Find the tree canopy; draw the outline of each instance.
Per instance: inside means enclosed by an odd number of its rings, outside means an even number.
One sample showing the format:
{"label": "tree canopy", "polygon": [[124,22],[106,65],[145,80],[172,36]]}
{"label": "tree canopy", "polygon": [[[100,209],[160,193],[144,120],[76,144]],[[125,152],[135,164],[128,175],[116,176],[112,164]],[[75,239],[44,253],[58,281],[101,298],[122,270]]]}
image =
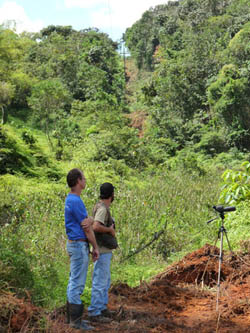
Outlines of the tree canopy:
{"label": "tree canopy", "polygon": [[[173,141],[179,150],[188,145],[198,145],[207,131],[215,131],[219,133],[221,128],[226,135],[227,148],[236,147],[240,149],[249,149],[249,119],[250,115],[249,100],[249,33],[250,7],[246,0],[239,0],[218,1],[182,0],[151,8],[143,14],[142,18],[126,31],[125,36],[126,45],[135,59],[140,70],[149,70],[152,74],[142,88],[144,99],[148,106],[148,112],[151,118],[149,134],[157,133],[157,137],[164,137]],[[158,129],[154,132],[152,128]]]}

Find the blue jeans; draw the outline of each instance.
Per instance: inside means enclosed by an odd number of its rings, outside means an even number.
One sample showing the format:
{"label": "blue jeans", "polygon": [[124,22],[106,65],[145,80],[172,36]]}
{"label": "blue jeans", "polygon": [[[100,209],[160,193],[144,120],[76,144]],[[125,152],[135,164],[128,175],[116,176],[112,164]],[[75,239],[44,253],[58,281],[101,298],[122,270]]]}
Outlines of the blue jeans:
{"label": "blue jeans", "polygon": [[87,242],[77,241],[79,242],[67,242],[67,251],[70,257],[70,275],[67,290],[67,298],[69,303],[74,304],[82,304],[80,297],[84,290],[87,274],[89,258],[89,247]]}
{"label": "blue jeans", "polygon": [[100,255],[99,260],[94,263],[94,269],[92,281],[91,304],[88,308],[89,316],[95,316],[100,315],[103,310],[107,308],[108,300],[108,291],[111,283],[110,268],[112,253],[104,253]]}

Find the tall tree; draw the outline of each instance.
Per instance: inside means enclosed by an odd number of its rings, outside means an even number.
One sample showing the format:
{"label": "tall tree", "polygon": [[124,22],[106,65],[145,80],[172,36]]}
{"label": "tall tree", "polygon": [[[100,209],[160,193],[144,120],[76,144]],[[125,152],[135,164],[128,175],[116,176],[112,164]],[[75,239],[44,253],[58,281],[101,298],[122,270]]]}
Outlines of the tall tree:
{"label": "tall tree", "polygon": [[45,80],[38,83],[34,86],[32,90],[32,95],[28,99],[28,104],[32,109],[36,118],[40,123],[46,134],[49,142],[53,149],[53,144],[50,135],[50,130],[54,127],[56,123],[64,114],[64,108],[65,104],[70,102],[70,95],[68,91],[58,79],[52,79],[50,80]]}

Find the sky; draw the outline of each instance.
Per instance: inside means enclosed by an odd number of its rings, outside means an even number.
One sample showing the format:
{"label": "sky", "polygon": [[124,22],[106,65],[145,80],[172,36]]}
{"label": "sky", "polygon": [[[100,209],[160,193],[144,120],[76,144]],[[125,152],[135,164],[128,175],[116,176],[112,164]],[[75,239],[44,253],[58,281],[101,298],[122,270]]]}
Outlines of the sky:
{"label": "sky", "polygon": [[9,21],[15,21],[17,34],[23,31],[36,32],[49,25],[70,25],[76,30],[91,28],[97,28],[101,31],[107,33],[114,41],[118,41],[127,28],[132,26],[136,21],[140,19],[143,13],[151,7],[161,4],[166,4],[168,0],[77,0],[0,0],[0,25]]}

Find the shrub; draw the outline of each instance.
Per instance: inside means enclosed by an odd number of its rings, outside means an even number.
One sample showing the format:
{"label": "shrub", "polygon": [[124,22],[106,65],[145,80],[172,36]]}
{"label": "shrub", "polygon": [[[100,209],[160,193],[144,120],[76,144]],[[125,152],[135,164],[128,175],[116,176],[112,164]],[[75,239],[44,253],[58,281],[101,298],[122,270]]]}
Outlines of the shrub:
{"label": "shrub", "polygon": [[33,135],[31,131],[27,130],[24,130],[22,133],[22,138],[26,144],[30,145],[31,147],[35,144],[36,140]]}
{"label": "shrub", "polygon": [[242,162],[241,170],[227,170],[223,173],[222,177],[224,182],[220,196],[220,200],[227,204],[232,204],[240,202],[250,198],[250,161]]}
{"label": "shrub", "polygon": [[195,145],[195,150],[197,151],[201,151],[209,155],[214,156],[217,154],[227,151],[229,147],[224,134],[222,132],[214,131],[210,131],[205,133],[202,135],[200,142]]}

